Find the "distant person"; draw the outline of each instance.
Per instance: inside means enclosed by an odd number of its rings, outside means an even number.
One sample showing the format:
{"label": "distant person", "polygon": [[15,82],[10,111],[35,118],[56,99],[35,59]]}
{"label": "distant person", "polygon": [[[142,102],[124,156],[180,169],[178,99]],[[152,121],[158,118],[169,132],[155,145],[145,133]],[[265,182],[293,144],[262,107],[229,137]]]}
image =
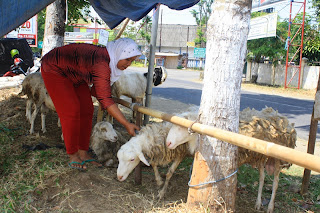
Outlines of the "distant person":
{"label": "distant person", "polygon": [[10,54],[13,60],[13,64],[10,67],[10,71],[6,72],[3,76],[4,77],[12,77],[21,74],[27,75],[27,71],[29,67],[29,65],[25,63],[22,59],[21,57],[20,59],[20,54],[18,50],[16,49],[12,49],[10,52]]}
{"label": "distant person", "polygon": [[[139,130],[138,126],[132,123],[128,122],[111,97],[111,85],[120,77],[123,72],[141,53],[137,45],[132,39],[126,38],[122,38],[108,43],[106,48],[88,44],[71,44],[53,49],[42,57],[41,71],[45,85],[51,97],[61,122],[62,130],[67,152],[70,158],[69,167],[82,170],[87,170],[86,162],[101,167],[102,165],[94,160],[88,153],[92,125],[92,121],[94,109],[91,97],[93,94],[104,109],[124,126],[130,135],[135,136],[135,130]],[[92,85],[91,91],[89,85]]]}

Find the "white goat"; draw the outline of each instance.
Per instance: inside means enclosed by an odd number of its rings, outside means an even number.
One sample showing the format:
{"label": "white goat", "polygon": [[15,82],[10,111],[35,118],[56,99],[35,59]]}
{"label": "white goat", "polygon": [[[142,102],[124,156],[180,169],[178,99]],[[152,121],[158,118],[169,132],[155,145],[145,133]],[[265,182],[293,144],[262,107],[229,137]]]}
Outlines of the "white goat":
{"label": "white goat", "polygon": [[[296,140],[296,132],[292,123],[290,126],[288,119],[280,115],[271,108],[266,108],[261,111],[257,111],[254,109],[247,108],[240,113],[240,118],[239,133],[248,136],[276,143],[287,147],[294,148]],[[279,174],[282,168],[287,168],[291,165],[278,159],[272,158],[259,153],[255,152],[239,147],[238,152],[239,152],[238,165],[249,164],[254,167],[258,167],[260,173],[258,194],[255,206],[257,210],[261,208],[261,202],[262,190],[264,183],[265,174],[264,173],[265,167],[269,174],[274,174],[273,187],[271,198],[268,207],[268,213],[274,212],[274,201],[279,180]],[[182,127],[177,125],[173,125],[168,134],[166,142],[168,148],[174,149],[180,145],[186,143],[193,144],[197,147],[198,141],[198,133],[189,135],[187,128]],[[184,113],[182,117],[191,120],[195,120],[199,116],[197,112]]]}
{"label": "white goat", "polygon": [[[23,94],[27,95],[26,110],[26,116],[29,121],[31,125],[30,130],[30,134],[34,134],[34,122],[38,113],[40,108],[41,114],[41,122],[42,130],[44,133],[46,132],[45,121],[46,114],[48,113],[49,109],[55,111],[55,108],[51,99],[45,87],[45,85],[40,72],[38,72],[27,75],[22,83],[22,89],[21,94]],[[34,110],[32,114],[31,115],[32,107],[33,106],[34,106]],[[58,119],[58,125],[60,128],[60,123]]]}
{"label": "white goat", "polygon": [[105,163],[105,166],[110,166],[114,165],[117,161],[116,153],[117,153],[120,148],[124,143],[128,141],[131,136],[127,133],[119,133],[121,132],[115,130],[112,125],[108,122],[103,121],[95,124],[94,128],[93,128],[90,140],[90,147],[97,156],[99,161]]}
{"label": "white goat", "polygon": [[[173,162],[166,175],[166,179],[164,185],[160,191],[159,190],[158,198],[163,198],[168,186],[169,181],[173,174],[176,169],[182,160],[191,153],[193,148],[188,146],[187,144],[182,145],[173,150],[166,148],[165,141],[169,130],[172,126],[172,124],[168,122],[162,122],[160,123],[155,123],[149,124],[144,127],[140,130],[139,134],[129,140],[126,144],[122,145],[120,149],[117,154],[118,159],[119,163],[117,171],[117,177],[119,181],[124,181],[128,176],[131,172],[139,163],[141,161],[148,166],[152,165],[154,172],[157,185],[160,186],[164,183],[163,182],[160,176],[157,166],[163,166],[167,165],[172,162]],[[149,163],[146,159],[146,156],[149,160]]]}
{"label": "white goat", "polygon": [[[136,98],[144,98],[147,86],[147,77],[148,73],[128,72],[124,72],[120,77],[112,86],[112,95],[118,98],[119,98],[123,95],[132,98],[132,102],[135,102]],[[154,69],[153,78],[153,86],[157,86],[161,84],[166,80],[167,76],[167,72],[165,68],[163,67],[157,67]]]}
{"label": "white goat", "polygon": [[[127,71],[129,72],[124,72],[119,78],[112,86],[112,96],[119,98],[122,96],[126,96],[132,99],[132,103],[137,102],[135,101],[139,98],[143,100],[145,96],[145,94],[147,86],[147,77],[148,73],[143,73],[135,72]],[[153,86],[157,86],[161,84],[166,80],[167,76],[167,72],[165,68],[163,67],[157,67],[154,69],[153,78]],[[113,123],[113,121],[112,117],[108,114],[106,116],[106,121]]]}

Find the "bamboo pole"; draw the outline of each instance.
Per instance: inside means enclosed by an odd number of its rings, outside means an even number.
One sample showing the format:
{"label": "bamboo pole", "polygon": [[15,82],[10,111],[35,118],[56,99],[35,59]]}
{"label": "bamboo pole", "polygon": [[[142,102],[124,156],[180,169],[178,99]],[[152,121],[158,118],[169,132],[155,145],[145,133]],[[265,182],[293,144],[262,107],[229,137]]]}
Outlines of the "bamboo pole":
{"label": "bamboo pole", "polygon": [[207,135],[232,144],[241,147],[272,157],[286,161],[320,173],[320,157],[319,157],[293,149],[273,143],[250,137],[236,133],[223,130],[210,126],[197,123],[193,124],[194,121],[192,121],[176,116],[172,115],[159,111],[136,105],[130,103],[118,98],[113,98],[116,102],[124,106],[145,114],[185,127],[189,128],[191,126],[192,130],[198,133]]}
{"label": "bamboo pole", "polygon": [[120,38],[120,37],[125,29],[130,20],[129,18],[126,18],[123,24],[123,25],[115,38],[115,40],[119,38]]}

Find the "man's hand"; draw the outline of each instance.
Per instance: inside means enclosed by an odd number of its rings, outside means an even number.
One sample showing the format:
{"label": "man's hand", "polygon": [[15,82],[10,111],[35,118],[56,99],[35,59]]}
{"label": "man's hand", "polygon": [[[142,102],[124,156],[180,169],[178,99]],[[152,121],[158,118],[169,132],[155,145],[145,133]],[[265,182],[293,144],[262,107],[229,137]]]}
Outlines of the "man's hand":
{"label": "man's hand", "polygon": [[127,123],[129,124],[125,125],[125,127],[128,132],[131,136],[135,136],[136,134],[136,130],[139,131],[140,129],[138,126],[132,123]]}

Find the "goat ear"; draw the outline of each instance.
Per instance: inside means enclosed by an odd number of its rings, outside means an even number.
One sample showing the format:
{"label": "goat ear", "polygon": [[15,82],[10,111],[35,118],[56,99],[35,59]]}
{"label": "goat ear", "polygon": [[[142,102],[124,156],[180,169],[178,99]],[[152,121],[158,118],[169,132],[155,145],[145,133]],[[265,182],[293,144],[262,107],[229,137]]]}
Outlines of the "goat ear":
{"label": "goat ear", "polygon": [[145,158],[143,154],[144,153],[140,153],[138,156],[139,158],[145,165],[150,166],[150,165],[146,159]]}

